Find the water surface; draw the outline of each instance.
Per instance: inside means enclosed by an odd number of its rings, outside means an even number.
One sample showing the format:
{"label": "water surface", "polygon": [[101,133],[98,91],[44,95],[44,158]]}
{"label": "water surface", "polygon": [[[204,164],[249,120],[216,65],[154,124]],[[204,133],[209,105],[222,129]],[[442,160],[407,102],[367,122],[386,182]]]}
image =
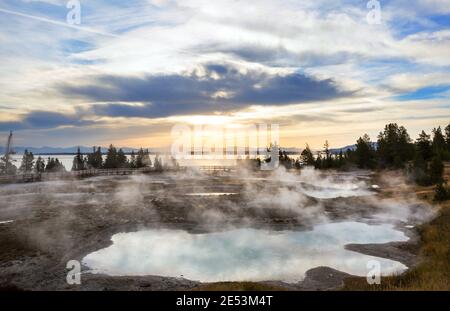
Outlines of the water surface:
{"label": "water surface", "polygon": [[205,282],[228,281],[245,281],[281,280],[288,282],[297,282],[302,280],[307,270],[320,266],[327,266],[355,275],[365,276],[368,272],[367,265],[368,261],[375,259],[381,263],[382,274],[386,275],[404,271],[407,267],[398,262],[365,255],[343,249],[345,245],[351,243],[384,243],[392,241],[404,241],[409,240],[402,232],[395,230],[391,224],[371,225],[355,222],[343,222],[315,226],[312,231],[277,231],[250,229],[236,229],[222,232],[199,234],[195,234],[180,230],[150,230],[117,234],[112,237],[113,245],[90,254],[83,259],[83,263],[92,269],[94,273],[103,273],[115,276],[131,276],[154,275],[185,278]]}

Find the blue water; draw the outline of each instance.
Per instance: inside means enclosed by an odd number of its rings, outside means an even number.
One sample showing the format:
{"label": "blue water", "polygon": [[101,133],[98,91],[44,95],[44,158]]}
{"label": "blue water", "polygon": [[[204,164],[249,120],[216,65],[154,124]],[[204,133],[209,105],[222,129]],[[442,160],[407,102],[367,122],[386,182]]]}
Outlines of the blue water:
{"label": "blue water", "polygon": [[372,225],[356,222],[341,222],[314,226],[313,231],[277,231],[250,229],[237,229],[221,232],[202,234],[194,234],[181,230],[148,230],[130,233],[121,233],[113,236],[111,246],[87,255],[82,262],[92,269],[94,273],[103,273],[115,276],[131,276],[154,275],[185,278],[205,282],[228,281],[250,281],[279,280],[289,282],[297,282],[302,280],[307,270],[320,266],[327,266],[355,275],[365,276],[369,271],[367,265],[370,260],[380,261],[382,274],[387,275],[404,271],[406,267],[401,263],[390,260],[373,257],[346,250],[344,246],[351,243],[385,243],[393,241],[404,241],[409,240],[402,232],[395,230],[391,224]]}

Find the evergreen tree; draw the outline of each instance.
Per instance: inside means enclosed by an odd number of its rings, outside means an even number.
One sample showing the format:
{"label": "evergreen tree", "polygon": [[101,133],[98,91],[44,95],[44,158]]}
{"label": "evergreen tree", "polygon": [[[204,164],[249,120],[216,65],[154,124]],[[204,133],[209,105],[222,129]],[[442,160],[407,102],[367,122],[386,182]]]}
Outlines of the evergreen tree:
{"label": "evergreen tree", "polygon": [[286,151],[281,151],[283,150],[279,149],[279,161],[280,165],[284,166],[286,169],[290,169],[293,167],[293,163],[292,159],[288,156]]}
{"label": "evergreen tree", "polygon": [[54,159],[49,157],[48,156],[47,163],[45,168],[45,172],[51,172],[54,167]]}
{"label": "evergreen tree", "polygon": [[163,166],[161,161],[158,155],[156,155],[154,162],[154,167],[156,171],[161,172],[163,170]]}
{"label": "evergreen tree", "polygon": [[63,164],[56,158],[51,158],[49,157],[45,168],[45,172],[54,173],[61,172],[65,172],[66,170]]}
{"label": "evergreen tree", "polygon": [[35,168],[35,172],[39,174],[44,172],[45,170],[45,161],[39,156],[37,160],[36,159]]}
{"label": "evergreen tree", "polygon": [[344,159],[345,157],[346,161],[353,163],[356,163],[356,160],[355,151],[354,151],[349,148],[345,151]]}
{"label": "evergreen tree", "polygon": [[374,168],[376,163],[375,155],[375,151],[371,143],[370,138],[366,133],[363,137],[361,137],[357,140],[356,149],[354,153],[356,164],[357,164],[359,168]]}
{"label": "evergreen tree", "polygon": [[326,140],[324,145],[325,161],[325,168],[330,168],[332,167],[331,162],[332,162],[331,155],[329,148],[329,145],[328,140]]}
{"label": "evergreen tree", "polygon": [[122,149],[119,149],[118,153],[117,154],[117,167],[119,168],[123,168],[127,167],[128,163],[127,157]]}
{"label": "evergreen tree", "polygon": [[74,158],[73,162],[72,171],[79,171],[84,170],[86,169],[85,164],[86,164],[83,156],[81,152],[79,147],[78,146],[77,153]]}
{"label": "evergreen tree", "polygon": [[440,157],[442,158],[446,152],[447,151],[447,147],[445,139],[442,133],[441,127],[439,126],[438,128],[433,129],[433,137],[432,148],[435,155]]}
{"label": "evergreen tree", "polygon": [[315,164],[315,162],[313,154],[308,144],[306,144],[306,148],[302,151],[300,159],[303,165],[314,166]]}
{"label": "evergreen tree", "polygon": [[433,183],[439,183],[443,181],[443,177],[444,167],[443,163],[440,157],[438,156],[434,156],[431,162],[430,167],[430,181]]}
{"label": "evergreen tree", "polygon": [[430,170],[429,170],[427,161],[424,160],[422,153],[418,152],[417,152],[413,161],[412,167],[409,168],[408,172],[411,179],[415,182],[420,185],[425,186],[432,184],[432,182],[430,176]]}
{"label": "evergreen tree", "polygon": [[136,154],[135,153],[133,149],[130,156],[129,167],[135,169],[133,168],[137,168],[136,158]]}
{"label": "evergreen tree", "polygon": [[118,154],[117,149],[111,144],[107,152],[106,158],[104,163],[103,167],[107,169],[114,169],[119,167]]}
{"label": "evergreen tree", "polygon": [[93,152],[88,154],[87,157],[87,166],[90,168],[98,169],[102,167],[103,165],[103,157],[101,149],[101,147],[95,148],[97,147],[93,147]]}
{"label": "evergreen tree", "polygon": [[55,160],[55,168],[57,172],[65,172],[66,170],[63,164],[62,165],[62,161],[61,163],[57,157]]}
{"label": "evergreen tree", "polygon": [[4,156],[0,158],[0,175],[15,175],[17,171],[17,167],[13,164],[9,156],[5,155]]}
{"label": "evergreen tree", "polygon": [[433,150],[430,135],[428,135],[423,131],[419,134],[419,138],[416,141],[416,153],[420,155],[420,159],[421,158],[426,161],[430,160],[433,155]]}
{"label": "evergreen tree", "polygon": [[138,152],[136,158],[136,168],[143,168],[145,166],[144,161],[144,150],[141,148]]}
{"label": "evergreen tree", "polygon": [[406,162],[413,159],[414,151],[414,145],[412,145],[411,140],[405,128],[394,123],[386,125],[384,131],[379,133],[378,140],[378,148],[377,153],[382,167],[388,167],[401,168],[405,166]]}
{"label": "evergreen tree", "polygon": [[318,152],[318,154],[316,158],[315,163],[314,165],[316,169],[322,169],[323,167],[323,160],[320,152]]}
{"label": "evergreen tree", "polygon": [[34,156],[32,152],[28,152],[28,150],[25,150],[19,170],[24,173],[27,173],[32,171],[34,166]]}
{"label": "evergreen tree", "polygon": [[450,124],[448,124],[445,129],[445,139],[447,147],[447,151],[450,152]]}
{"label": "evergreen tree", "polygon": [[136,167],[139,168],[147,167],[151,167],[152,163],[152,162],[150,158],[150,154],[148,149],[144,150],[142,147],[138,152],[137,156],[136,157]]}
{"label": "evergreen tree", "polygon": [[144,153],[144,158],[143,163],[144,161],[145,166],[150,167],[152,166],[152,161],[151,161],[149,149],[146,149]]}

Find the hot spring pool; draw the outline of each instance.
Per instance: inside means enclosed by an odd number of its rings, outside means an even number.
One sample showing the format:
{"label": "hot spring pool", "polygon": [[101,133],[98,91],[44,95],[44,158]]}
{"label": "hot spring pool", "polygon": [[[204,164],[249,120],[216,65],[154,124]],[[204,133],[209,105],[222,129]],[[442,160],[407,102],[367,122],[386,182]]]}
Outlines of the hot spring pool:
{"label": "hot spring pool", "polygon": [[407,267],[395,261],[369,256],[346,250],[344,246],[351,243],[383,243],[408,240],[404,233],[395,230],[391,224],[372,225],[356,222],[341,222],[314,226],[312,231],[277,231],[250,229],[236,229],[222,232],[199,234],[195,234],[180,230],[161,229],[117,234],[112,237],[113,244],[109,247],[94,252],[86,256],[82,261],[95,273],[102,273],[114,276],[133,276],[154,275],[174,277],[182,276],[187,279],[205,282],[228,281],[250,281],[279,280],[294,283],[302,280],[307,270],[320,266],[328,266],[355,275],[365,276],[368,272],[367,263],[371,260],[379,260],[382,274],[387,275],[404,271]]}

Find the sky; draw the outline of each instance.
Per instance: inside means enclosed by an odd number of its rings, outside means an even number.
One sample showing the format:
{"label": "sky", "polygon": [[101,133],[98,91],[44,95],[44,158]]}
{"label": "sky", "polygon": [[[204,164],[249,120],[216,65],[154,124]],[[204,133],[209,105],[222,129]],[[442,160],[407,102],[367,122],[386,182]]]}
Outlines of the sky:
{"label": "sky", "polygon": [[380,0],[380,20],[374,23],[374,1],[328,0],[267,0],[251,1],[229,0],[112,0],[80,1],[80,25],[69,23],[76,1],[56,0],[0,0],[0,139],[13,129],[16,145],[36,147],[45,146],[65,147],[115,144],[130,147],[163,147],[172,144],[171,129],[177,124],[226,126],[232,124],[278,124],[280,128],[280,145],[288,147],[304,147],[307,142],[312,148],[320,148],[326,139],[334,148],[352,144],[366,132],[374,140],[385,124],[395,122],[406,127],[414,140],[422,129],[430,132],[434,127],[447,125],[450,121],[450,0]]}

